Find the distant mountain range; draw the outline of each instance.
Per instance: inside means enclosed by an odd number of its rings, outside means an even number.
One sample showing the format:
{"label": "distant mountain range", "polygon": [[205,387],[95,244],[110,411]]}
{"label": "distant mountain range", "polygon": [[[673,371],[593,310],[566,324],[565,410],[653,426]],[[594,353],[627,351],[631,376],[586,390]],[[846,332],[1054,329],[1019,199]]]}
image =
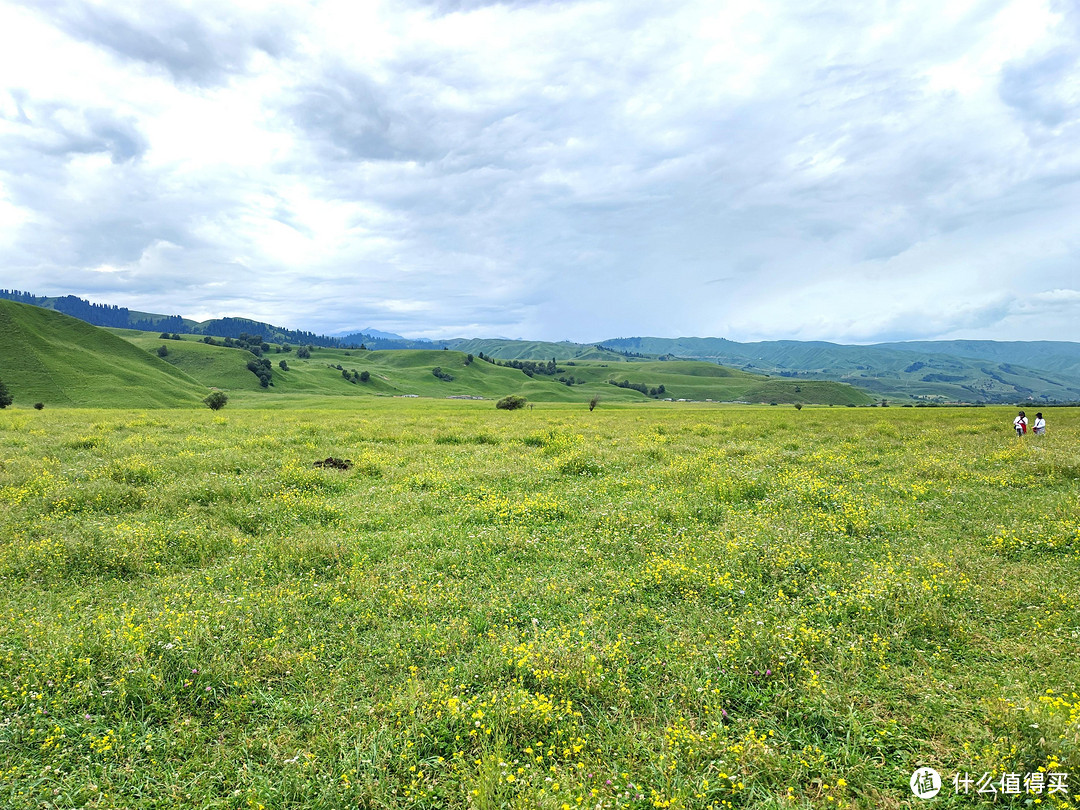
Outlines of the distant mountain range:
{"label": "distant mountain range", "polygon": [[[401,335],[372,328],[364,328],[360,330],[348,332],[338,339],[345,340],[352,340],[359,337],[369,340],[374,339],[400,341],[407,341],[411,340]],[[415,339],[421,342],[432,343],[432,340],[422,339]]]}
{"label": "distant mountain range", "polygon": [[923,341],[856,346],[819,342],[779,341],[739,343],[720,338],[621,338],[604,342],[610,348],[649,355],[662,353],[715,362],[746,370],[783,376],[848,382],[878,395],[919,400],[997,403],[1033,401],[1080,401],[1080,343],[1069,342]]}
{"label": "distant mountain range", "polygon": [[0,297],[59,311],[95,325],[163,332],[237,338],[242,333],[262,335],[267,342],[346,348],[362,346],[374,350],[446,348],[506,360],[535,360],[627,362],[682,359],[703,360],[759,374],[810,380],[827,380],[850,383],[878,397],[905,401],[991,403],[1080,401],[1080,343],[1059,341],[1013,342],[981,341],[920,341],[876,344],[863,346],[788,340],[742,343],[720,338],[667,338],[635,337],[610,339],[597,344],[517,340],[462,338],[444,341],[415,340],[371,328],[335,338],[243,318],[222,318],[202,322],[89,302],[74,296],[46,297],[13,290],[0,290]]}

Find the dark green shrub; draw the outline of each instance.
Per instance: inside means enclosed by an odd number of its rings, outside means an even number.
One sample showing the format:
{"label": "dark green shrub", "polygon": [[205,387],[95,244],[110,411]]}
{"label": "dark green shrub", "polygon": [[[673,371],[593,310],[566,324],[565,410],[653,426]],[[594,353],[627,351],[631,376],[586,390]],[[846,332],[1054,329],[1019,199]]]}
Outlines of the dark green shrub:
{"label": "dark green shrub", "polygon": [[284,371],[288,371],[289,367],[285,359],[279,361],[279,368]]}
{"label": "dark green shrub", "polygon": [[269,360],[263,358],[249,360],[246,365],[247,369],[253,373],[258,377],[261,387],[265,388],[272,384],[272,368]]}
{"label": "dark green shrub", "polygon": [[370,378],[370,372],[366,370],[361,372],[359,378],[361,382],[368,382]]}
{"label": "dark green shrub", "polygon": [[227,395],[221,391],[212,391],[203,401],[210,409],[215,411],[219,410],[225,406],[228,400]]}
{"label": "dark green shrub", "polygon": [[167,348],[164,344],[158,348],[157,352],[157,356],[162,358],[166,357],[169,353]]}
{"label": "dark green shrub", "polygon": [[42,410],[44,407],[44,403],[40,402],[36,402],[33,407],[37,410]]}
{"label": "dark green shrub", "polygon": [[5,408],[13,402],[13,398],[4,383],[0,380],[0,409]]}
{"label": "dark green shrub", "polygon": [[518,395],[509,395],[496,402],[496,409],[514,410],[523,408],[526,404],[526,398]]}

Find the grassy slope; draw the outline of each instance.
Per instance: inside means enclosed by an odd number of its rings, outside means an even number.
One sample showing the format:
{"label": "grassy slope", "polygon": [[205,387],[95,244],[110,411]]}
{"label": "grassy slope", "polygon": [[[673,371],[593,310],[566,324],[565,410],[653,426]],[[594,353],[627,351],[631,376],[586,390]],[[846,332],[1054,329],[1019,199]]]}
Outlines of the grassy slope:
{"label": "grassy slope", "polygon": [[770,378],[710,363],[694,361],[636,361],[628,363],[578,363],[567,371],[577,378],[606,383],[606,392],[622,390],[608,384],[608,380],[642,383],[652,388],[665,385],[665,397],[699,400],[730,401],[838,404],[868,404],[874,400],[868,395],[846,384],[825,381],[815,382]]}
{"label": "grassy slope", "polygon": [[[255,402],[259,397],[304,396],[418,395],[423,397],[474,396],[497,399],[508,394],[521,394],[536,402],[584,402],[597,395],[606,401],[642,402],[648,398],[638,392],[611,385],[608,380],[642,383],[652,388],[665,385],[665,395],[676,399],[835,404],[867,404],[872,397],[845,384],[771,379],[708,363],[693,361],[627,361],[619,355],[594,350],[604,361],[578,359],[560,366],[559,376],[572,376],[585,383],[569,387],[543,375],[530,378],[520,370],[492,364],[476,359],[469,365],[462,351],[424,350],[367,351],[315,348],[310,359],[298,359],[295,352],[267,354],[273,366],[273,388],[261,390],[256,376],[245,368],[252,355],[242,350],[206,345],[191,335],[180,341],[163,341],[156,333],[112,330],[151,353],[164,344],[169,351],[166,360],[205,385],[217,387]],[[372,375],[368,383],[354,384],[344,379],[338,365],[347,370],[367,371]],[[452,381],[439,380],[431,372],[437,366],[454,377]],[[278,363],[284,358],[290,370],[282,371]]]}
{"label": "grassy slope", "polygon": [[[296,352],[266,354],[273,367],[273,388],[261,389],[256,376],[245,367],[252,356],[244,350],[207,345],[195,336],[185,336],[181,341],[164,341],[155,333],[116,329],[116,334],[149,351],[165,345],[169,351],[166,360],[206,385],[223,389],[253,403],[262,398],[327,396],[334,397],[419,395],[423,397],[478,396],[496,399],[511,393],[522,393],[537,401],[580,401],[590,397],[589,386],[571,389],[547,380],[532,380],[519,370],[497,366],[477,360],[466,366],[466,355],[456,351],[424,350],[367,351],[315,348],[308,359],[297,358]],[[353,384],[344,378],[337,365],[348,371],[369,372],[372,378],[366,383]],[[436,378],[431,371],[438,366],[455,378],[448,382]],[[616,399],[641,399],[637,392],[620,392]],[[288,366],[287,372],[278,365],[283,359]],[[593,389],[609,393],[597,383]]]}
{"label": "grassy slope", "polygon": [[162,340],[158,333],[121,329],[108,329],[108,331],[152,354],[163,344],[169,352],[163,360],[208,387],[214,387],[229,391],[240,390],[256,390],[260,388],[258,378],[246,368],[246,364],[253,356],[245,350],[208,345],[201,342],[201,336],[186,335],[180,340]]}
{"label": "grassy slope", "polygon": [[104,330],[63,314],[38,307],[0,300],[0,379],[4,380],[19,406],[40,401],[49,406],[64,405],[99,407],[173,407],[195,403],[206,393],[196,380],[152,355]]}

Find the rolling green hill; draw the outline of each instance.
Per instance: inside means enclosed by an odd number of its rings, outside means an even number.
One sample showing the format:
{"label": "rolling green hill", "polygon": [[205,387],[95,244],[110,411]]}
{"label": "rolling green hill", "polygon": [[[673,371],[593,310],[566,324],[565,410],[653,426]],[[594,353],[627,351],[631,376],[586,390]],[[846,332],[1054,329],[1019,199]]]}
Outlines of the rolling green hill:
{"label": "rolling green hill", "polygon": [[246,368],[246,363],[254,357],[244,349],[207,345],[194,336],[185,336],[180,340],[162,340],[158,333],[112,328],[105,330],[153,355],[160,346],[165,346],[168,352],[163,361],[206,386],[230,391],[239,390],[258,390],[260,386],[258,378]]}
{"label": "rolling green hill", "polygon": [[[110,331],[148,352],[153,352],[163,345],[169,350],[164,360],[205,385],[243,396],[248,392],[255,398],[269,399],[275,396],[322,396],[343,397],[373,395],[394,396],[413,395],[426,397],[473,396],[496,399],[509,394],[522,394],[536,401],[585,401],[595,392],[626,400],[643,398],[637,392],[620,390],[616,397],[600,379],[592,386],[576,386],[572,389],[548,378],[531,379],[520,370],[494,365],[475,358],[470,364],[465,353],[432,349],[368,351],[313,347],[309,359],[298,358],[296,351],[284,352],[271,351],[265,355],[272,367],[272,386],[262,389],[258,377],[246,368],[253,356],[245,350],[205,344],[194,336],[182,336],[182,340],[162,340],[157,333],[115,329]],[[367,382],[353,382],[343,376],[343,372],[369,372]],[[432,374],[436,367],[453,380],[441,379]],[[287,363],[288,371],[280,368],[280,361]]]}
{"label": "rolling green hill", "polygon": [[105,330],[60,313],[29,305],[0,300],[0,374],[19,407],[42,401],[45,405],[89,407],[174,407],[197,404],[206,393],[205,387],[184,372]]}
{"label": "rolling green hill", "polygon": [[[521,340],[460,338],[433,343],[381,333],[377,336],[358,333],[336,338],[232,316],[202,322],[90,302],[74,296],[47,297],[11,290],[0,290],[0,297],[54,309],[103,327],[153,330],[136,342],[148,349],[161,332],[236,338],[243,334],[260,335],[269,343],[307,344],[329,348],[364,343],[368,349],[436,351],[443,347],[504,360],[614,364],[682,358],[729,366],[769,377],[849,383],[878,397],[904,401],[954,401],[984,403],[1070,402],[1080,400],[1080,343],[1059,341],[1010,342],[988,341],[919,341],[858,346],[823,342],[779,341],[739,343],[720,338],[616,338],[597,344]],[[240,390],[256,390],[259,382],[240,364],[213,351],[190,350],[170,359],[173,365],[205,383]],[[810,392],[838,400],[849,398],[844,389],[807,388],[799,392],[771,385],[741,393],[753,400],[800,401],[793,394]],[[701,385],[682,380],[678,398],[713,399],[729,395],[737,386]],[[302,373],[273,387],[328,393],[330,385],[322,376],[314,378]],[[367,392],[391,393],[424,384],[422,380],[395,382],[389,376],[369,385]],[[552,392],[538,380],[521,383],[538,398],[566,399],[565,392]],[[604,374],[585,375],[588,384],[606,382]],[[669,383],[657,376],[656,385]]]}
{"label": "rolling green hill", "polygon": [[[1080,399],[1080,344],[1064,342],[935,341],[854,346],[824,342],[782,341],[740,343],[720,338],[658,338],[640,337],[605,340],[601,347],[583,344],[501,340],[457,341],[450,345],[467,350],[480,350],[499,359],[544,360],[554,356],[560,359],[601,351],[613,363],[640,363],[644,358],[682,357],[738,368],[746,372],[803,381],[836,381],[850,384],[884,398],[908,401],[954,401],[996,403],[1027,401],[1074,401]],[[772,387],[753,392],[752,401],[771,400]]]}
{"label": "rolling green hill", "polygon": [[[601,359],[576,359],[558,363],[556,375],[529,375],[523,370],[468,357],[463,351],[427,349],[367,351],[314,347],[309,358],[299,358],[296,351],[266,353],[272,369],[271,386],[263,389],[257,376],[246,368],[254,356],[245,350],[205,344],[192,335],[165,341],[156,333],[117,329],[109,331],[151,354],[163,345],[168,350],[164,360],[205,386],[219,388],[247,404],[293,398],[370,396],[475,397],[497,399],[509,394],[520,394],[535,402],[586,402],[594,396],[613,402],[641,402],[656,398],[698,400],[838,404],[869,404],[872,397],[846,384],[773,379],[700,361],[627,361],[624,356],[590,347]],[[622,382],[651,389],[663,388],[663,393],[650,398],[634,388],[615,385]],[[353,372],[370,374],[366,382],[352,381]],[[286,362],[287,370],[280,369],[280,361]],[[432,373],[439,368],[443,379]]]}
{"label": "rolling green hill", "polygon": [[[271,367],[266,388],[248,365],[260,361],[246,349],[207,344],[194,334],[166,340],[157,332],[95,327],[52,310],[0,300],[0,375],[22,406],[38,401],[51,405],[141,407],[197,405],[210,387],[225,390],[236,405],[304,404],[350,397],[406,396],[498,399],[509,394],[520,394],[535,402],[586,402],[597,396],[605,402],[647,402],[655,399],[840,404],[869,404],[872,400],[865,392],[841,383],[778,379],[705,362],[631,359],[612,351],[586,345],[565,352],[574,356],[554,364],[555,374],[537,373],[479,359],[457,350],[413,349],[375,351],[314,347],[305,359],[296,351],[268,351],[263,358]],[[532,343],[520,352],[549,352],[556,344]]]}

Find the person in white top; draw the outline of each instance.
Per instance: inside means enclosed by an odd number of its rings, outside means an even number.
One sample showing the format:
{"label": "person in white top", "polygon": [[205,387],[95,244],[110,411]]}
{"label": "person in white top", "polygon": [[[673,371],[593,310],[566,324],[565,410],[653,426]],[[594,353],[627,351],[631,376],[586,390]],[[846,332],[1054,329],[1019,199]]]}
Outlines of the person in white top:
{"label": "person in white top", "polygon": [[1046,422],[1041,411],[1035,415],[1035,420],[1033,424],[1033,433],[1037,435],[1045,434],[1046,430]]}
{"label": "person in white top", "polygon": [[1028,421],[1024,411],[1020,410],[1018,415],[1014,420],[1014,428],[1018,437],[1022,437],[1027,431],[1027,427]]}

